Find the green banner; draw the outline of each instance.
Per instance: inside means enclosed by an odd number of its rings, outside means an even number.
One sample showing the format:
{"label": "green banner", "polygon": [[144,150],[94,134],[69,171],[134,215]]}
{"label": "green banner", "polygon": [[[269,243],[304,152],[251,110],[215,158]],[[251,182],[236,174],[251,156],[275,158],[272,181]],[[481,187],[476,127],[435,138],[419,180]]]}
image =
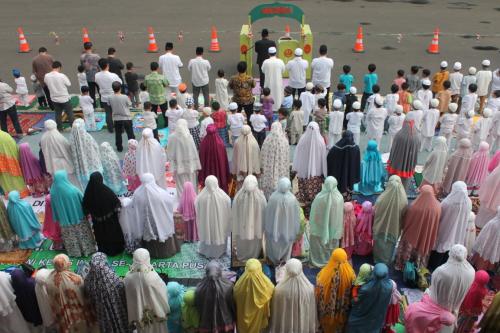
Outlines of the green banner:
{"label": "green banner", "polygon": [[[202,256],[197,251],[198,245],[195,243],[184,243],[179,253],[172,257],[163,259],[152,259],[151,263],[157,272],[167,274],[170,278],[179,279],[202,279],[205,275],[205,267],[209,260]],[[51,249],[52,241],[46,240],[39,249],[33,251],[26,263],[38,268],[45,266],[48,268],[53,268],[52,261],[55,255],[66,252],[62,251],[56,251]],[[108,261],[118,275],[122,277],[129,271],[129,267],[132,263],[132,257],[128,254],[124,253],[118,256],[108,257]],[[78,266],[85,262],[89,262],[92,257],[88,257],[74,258],[70,258],[72,263],[71,270],[76,271]],[[225,270],[230,268],[230,257],[226,255],[217,260],[222,264]],[[0,271],[15,265],[7,264],[0,264]]]}
{"label": "green banner", "polygon": [[297,6],[293,4],[280,3],[276,2],[277,3],[263,4],[259,5],[254,8],[250,11],[249,16],[250,24],[258,20],[265,18],[270,18],[276,16],[282,17],[286,17],[297,20],[301,25],[303,22],[304,12]]}

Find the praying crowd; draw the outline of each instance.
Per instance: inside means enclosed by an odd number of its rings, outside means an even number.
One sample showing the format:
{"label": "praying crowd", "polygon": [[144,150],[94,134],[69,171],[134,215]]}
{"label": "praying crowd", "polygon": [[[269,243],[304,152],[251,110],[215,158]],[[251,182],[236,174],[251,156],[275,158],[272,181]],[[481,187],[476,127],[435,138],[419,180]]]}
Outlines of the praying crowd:
{"label": "praying crowd", "polygon": [[[325,45],[320,46],[319,55],[308,64],[299,48],[287,64],[277,57],[277,48],[265,29],[255,46],[260,81],[247,74],[247,63],[238,62],[235,75],[226,79],[224,71],[218,69],[214,93],[210,93],[211,66],[200,46],[187,66],[191,75],[191,90],[182,80],[179,70],[184,65],[170,41],[147,75],[136,74],[133,63],[123,64],[109,47],[107,59],[93,52],[91,43],[85,43],[78,72],[80,117],[74,109],[69,91],[72,81],[63,72],[63,66],[42,47],[33,61],[32,81],[40,107],[54,109],[55,120],[45,120],[36,155],[28,143],[19,143],[6,131],[11,120],[18,141],[25,137],[18,120],[14,90],[22,104],[27,102],[28,87],[19,70],[13,70],[16,89],[0,79],[0,186],[7,203],[0,199],[0,252],[38,248],[47,240],[61,253],[53,258],[53,268],[22,265],[0,274],[0,332],[243,332],[255,333],[408,332],[500,332],[500,297],[498,279],[500,260],[500,68],[492,71],[489,59],[464,71],[460,62],[440,62],[437,72],[411,65],[409,72],[399,68],[390,87],[379,86],[376,64],[371,64],[361,81],[353,76],[349,65],[344,65],[339,79],[331,77],[334,64]],[[211,261],[205,267],[206,276],[194,286],[187,287],[156,272],[149,260],[173,257],[184,243],[196,243],[199,254]],[[114,133],[115,142],[98,143],[92,133],[96,131],[96,109],[103,109],[107,131]],[[116,274],[106,257],[129,253],[134,260],[123,280]],[[40,223],[27,197],[45,197],[44,222]],[[70,258],[90,257],[88,271],[81,275],[71,271]],[[421,298],[402,307],[403,287],[423,290]],[[229,255],[241,268],[237,278],[222,266],[218,259]],[[139,109],[144,125],[141,132],[133,131],[133,111]],[[303,268],[319,270],[314,282],[309,280]],[[166,148],[160,144],[161,127],[168,128]],[[365,261],[355,273],[355,257]],[[311,82],[305,77],[310,66]]]}

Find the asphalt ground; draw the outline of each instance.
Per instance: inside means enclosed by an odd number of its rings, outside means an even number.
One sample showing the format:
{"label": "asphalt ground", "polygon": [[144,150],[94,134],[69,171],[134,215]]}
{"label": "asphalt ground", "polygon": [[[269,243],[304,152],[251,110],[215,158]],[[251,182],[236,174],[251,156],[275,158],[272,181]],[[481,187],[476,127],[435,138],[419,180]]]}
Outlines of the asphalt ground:
{"label": "asphalt ground", "polygon": [[[107,1],[87,0],[74,1],[60,0],[35,1],[31,0],[4,0],[0,5],[0,78],[13,85],[12,68],[19,68],[27,79],[31,73],[31,60],[39,46],[46,46],[54,57],[63,62],[63,69],[73,82],[72,92],[77,93],[76,69],[82,49],[81,34],[82,27],[87,27],[96,50],[100,55],[105,55],[108,47],[113,46],[118,50],[117,55],[123,62],[132,61],[137,67],[139,73],[148,73],[150,62],[156,60],[160,54],[145,54],[147,46],[147,27],[151,25],[155,29],[157,41],[161,51],[166,41],[172,41],[186,68],[189,59],[193,57],[195,46],[203,46],[208,49],[210,42],[210,26],[215,25],[219,32],[221,53],[206,53],[206,58],[212,62],[212,75],[215,79],[217,69],[223,68],[228,76],[233,75],[239,56],[239,34],[242,24],[247,23],[247,13],[261,1],[223,0],[212,1],[192,0]],[[472,65],[479,68],[482,59],[490,58],[493,68],[500,66],[500,21],[500,2],[496,0],[467,1],[409,0],[306,0],[302,1],[283,1],[295,4],[302,8],[314,34],[314,53],[322,43],[329,46],[329,55],[336,61],[331,83],[335,84],[343,64],[351,64],[356,80],[355,85],[361,87],[362,76],[370,62],[377,63],[382,93],[387,93],[397,70],[401,68],[408,71],[411,65],[419,65],[436,72],[441,60],[446,60],[451,64],[455,61],[461,61],[464,68]],[[270,29],[272,39],[277,39],[284,34],[285,24],[290,23],[293,37],[299,38],[299,27],[297,22],[282,17],[257,21],[252,28],[256,38],[263,27]],[[366,53],[358,54],[351,53],[358,24],[364,25]],[[18,44],[16,28],[22,26],[32,49],[30,54],[17,54]],[[437,27],[441,29],[440,45],[441,53],[437,55],[426,54],[426,49],[432,38],[432,32]],[[184,81],[189,82],[189,73],[185,67],[181,72]],[[119,30],[125,37],[123,42],[118,41]],[[54,34],[59,36],[59,45],[55,45]],[[179,42],[178,35],[182,30],[183,40]]]}

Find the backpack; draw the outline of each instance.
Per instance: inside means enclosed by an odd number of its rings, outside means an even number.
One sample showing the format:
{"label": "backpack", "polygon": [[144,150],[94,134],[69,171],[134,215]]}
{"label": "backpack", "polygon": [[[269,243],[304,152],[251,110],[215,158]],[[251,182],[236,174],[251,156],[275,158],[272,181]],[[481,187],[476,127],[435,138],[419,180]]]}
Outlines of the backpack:
{"label": "backpack", "polygon": [[418,271],[416,266],[413,262],[409,261],[408,260],[405,264],[403,271],[403,280],[409,288],[417,288],[418,286]]}
{"label": "backpack", "polygon": [[417,284],[419,289],[423,291],[425,291],[429,286],[429,282],[431,274],[430,273],[428,269],[424,267],[423,267],[419,269],[418,270],[418,280]]}

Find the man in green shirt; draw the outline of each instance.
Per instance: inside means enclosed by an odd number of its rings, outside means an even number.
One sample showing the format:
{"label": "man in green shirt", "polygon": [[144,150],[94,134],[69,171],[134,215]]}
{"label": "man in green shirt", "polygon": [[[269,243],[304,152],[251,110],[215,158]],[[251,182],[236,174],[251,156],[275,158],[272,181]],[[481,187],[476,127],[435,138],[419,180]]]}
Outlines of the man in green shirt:
{"label": "man in green shirt", "polygon": [[168,126],[168,121],[165,115],[166,110],[168,109],[168,105],[165,93],[165,89],[169,84],[163,75],[158,72],[159,66],[158,62],[151,62],[150,67],[151,73],[145,76],[144,83],[149,94],[150,101],[152,105],[152,111],[156,113],[159,107],[165,120],[165,126]]}

